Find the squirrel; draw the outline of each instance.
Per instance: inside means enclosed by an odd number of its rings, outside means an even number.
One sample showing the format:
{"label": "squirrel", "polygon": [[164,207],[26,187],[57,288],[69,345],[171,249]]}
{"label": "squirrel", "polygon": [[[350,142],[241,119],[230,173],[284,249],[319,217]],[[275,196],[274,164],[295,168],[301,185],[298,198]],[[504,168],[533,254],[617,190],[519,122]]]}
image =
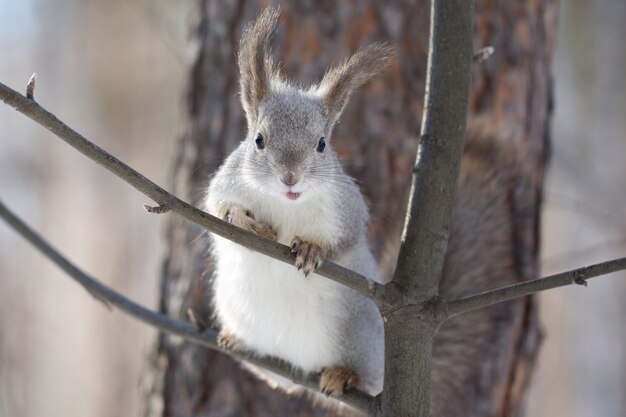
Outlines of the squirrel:
{"label": "squirrel", "polygon": [[375,303],[351,289],[316,275],[315,271],[323,262],[330,260],[381,283],[376,260],[369,249],[366,234],[368,210],[358,186],[344,171],[333,148],[332,131],[354,90],[385,69],[394,57],[395,49],[389,45],[375,44],[359,50],[342,64],[329,70],[318,85],[305,89],[291,85],[280,76],[270,57],[270,38],[279,17],[279,10],[268,8],[243,32],[238,57],[241,99],[247,122],[247,136],[221,166],[210,182],[205,202],[208,212],[237,226],[290,246],[295,256],[295,266],[269,258],[218,236],[212,235],[212,252],[216,263],[214,279],[214,310],[221,329],[218,340],[223,346],[281,358],[306,373],[320,373],[320,390],[327,395],[340,395],[347,389],[358,388],[374,395],[382,391],[384,364],[383,321]]}

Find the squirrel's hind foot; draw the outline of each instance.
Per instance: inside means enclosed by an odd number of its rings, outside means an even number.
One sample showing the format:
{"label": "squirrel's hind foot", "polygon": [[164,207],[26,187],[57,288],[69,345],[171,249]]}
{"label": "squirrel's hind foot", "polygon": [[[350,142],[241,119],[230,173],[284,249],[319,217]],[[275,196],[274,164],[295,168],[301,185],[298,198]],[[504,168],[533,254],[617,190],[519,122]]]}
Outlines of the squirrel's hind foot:
{"label": "squirrel's hind foot", "polygon": [[322,265],[323,261],[327,258],[328,251],[318,244],[306,241],[296,236],[292,241],[291,248],[291,252],[296,254],[295,266],[298,270],[302,270],[305,276],[306,276]]}
{"label": "squirrel's hind foot", "polygon": [[243,346],[239,339],[238,339],[225,329],[222,329],[219,333],[217,339],[218,346],[222,348],[235,351],[242,350]]}
{"label": "squirrel's hind foot", "polygon": [[360,380],[358,374],[344,367],[330,367],[322,369],[319,387],[322,393],[327,396],[336,395],[342,395],[347,390],[358,387]]}

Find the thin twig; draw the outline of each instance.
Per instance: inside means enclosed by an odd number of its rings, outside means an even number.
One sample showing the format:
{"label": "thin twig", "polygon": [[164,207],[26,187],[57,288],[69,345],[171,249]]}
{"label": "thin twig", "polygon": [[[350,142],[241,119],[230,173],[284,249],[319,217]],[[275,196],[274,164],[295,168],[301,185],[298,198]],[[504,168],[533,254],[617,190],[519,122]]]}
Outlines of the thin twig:
{"label": "thin twig", "polygon": [[489,46],[482,48],[473,56],[473,60],[475,64],[479,64],[485,61],[493,54],[495,50],[493,46]]}
{"label": "thin twig", "polygon": [[617,259],[549,276],[481,293],[449,302],[447,308],[448,316],[452,316],[491,305],[497,303],[532,294],[537,292],[559,287],[575,284],[586,286],[586,280],[592,278],[623,270],[626,270],[626,257]]}
{"label": "thin twig", "polygon": [[[16,216],[0,201],[0,215],[13,229],[34,246],[44,255],[64,271],[92,295],[108,305],[116,307],[139,320],[166,332],[171,333],[212,349],[221,351],[229,355],[246,361],[292,380],[296,383],[318,392],[319,382],[319,374],[306,374],[293,370],[292,365],[284,361],[270,357],[259,357],[247,352],[231,351],[219,347],[217,343],[217,332],[211,329],[199,332],[196,325],[176,320],[148,309],[134,302],[128,298],[102,284],[75,266],[27,225]],[[349,405],[362,410],[368,410],[373,397],[366,393],[358,390],[352,390],[337,399]]]}
{"label": "thin twig", "polygon": [[158,214],[162,214],[166,213],[170,211],[170,209],[168,206],[161,204],[162,205],[153,206],[146,204],[143,205],[143,206],[145,210],[149,213]]}
{"label": "thin twig", "polygon": [[194,309],[188,308],[187,311],[187,315],[190,322],[196,327],[197,331],[201,333],[205,331],[208,327],[204,321],[201,318],[197,317],[193,310]]}
{"label": "thin twig", "polygon": [[34,90],[35,90],[37,74],[33,73],[28,82],[26,88],[26,97],[31,100],[34,100]]}
{"label": "thin twig", "polygon": [[[1,83],[0,84],[0,98],[6,103],[44,127],[86,156],[107,169],[132,186],[159,204],[157,208],[146,209],[159,211],[158,207],[165,207],[218,235],[273,258],[290,264],[294,264],[294,257],[289,247],[236,227],[220,219],[194,207],[171,194],[138,172],[85,138],[38,104]],[[332,262],[325,262],[315,273],[351,288],[374,301],[382,308],[388,305],[390,300],[397,296],[393,289],[389,290],[379,283]]]}

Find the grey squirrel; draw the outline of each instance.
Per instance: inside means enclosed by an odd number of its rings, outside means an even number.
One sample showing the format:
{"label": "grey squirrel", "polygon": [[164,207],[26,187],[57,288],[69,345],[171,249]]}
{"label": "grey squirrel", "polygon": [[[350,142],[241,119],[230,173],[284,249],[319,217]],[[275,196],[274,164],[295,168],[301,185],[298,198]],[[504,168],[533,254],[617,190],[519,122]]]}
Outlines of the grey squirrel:
{"label": "grey squirrel", "polygon": [[243,32],[239,54],[241,100],[248,126],[247,136],[219,169],[209,185],[205,206],[210,213],[240,227],[290,246],[295,254],[295,265],[288,265],[252,251],[214,235],[212,248],[216,265],[214,279],[214,306],[217,319],[221,326],[220,341],[223,345],[281,358],[305,372],[321,372],[320,390],[327,395],[336,395],[355,386],[375,395],[382,390],[384,361],[383,321],[374,303],[350,289],[315,274],[315,270],[326,260],[330,260],[380,282],[377,264],[368,246],[366,235],[368,209],[357,186],[343,170],[332,145],[332,131],[354,90],[387,67],[395,52],[394,48],[384,45],[373,45],[360,50],[344,63],[328,71],[321,82],[306,90],[291,85],[281,78],[270,58],[269,41],[279,15],[277,10],[267,9]]}

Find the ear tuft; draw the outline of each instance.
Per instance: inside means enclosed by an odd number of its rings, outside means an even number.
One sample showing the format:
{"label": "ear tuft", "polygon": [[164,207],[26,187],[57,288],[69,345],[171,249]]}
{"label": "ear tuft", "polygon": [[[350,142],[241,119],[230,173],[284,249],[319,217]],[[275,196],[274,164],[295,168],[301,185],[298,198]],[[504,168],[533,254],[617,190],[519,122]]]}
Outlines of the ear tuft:
{"label": "ear tuft", "polygon": [[346,105],[353,91],[373,77],[385,70],[395,58],[397,54],[394,46],[386,44],[374,44],[359,50],[341,65],[331,69],[327,72],[317,90],[323,94],[324,105],[333,125],[337,121]]}
{"label": "ear tuft", "polygon": [[254,22],[246,26],[241,39],[238,60],[240,76],[241,102],[250,124],[254,122],[258,115],[258,106],[266,97],[269,91],[271,78],[273,71],[273,64],[270,52],[270,39],[280,15],[280,9],[267,7]]}

